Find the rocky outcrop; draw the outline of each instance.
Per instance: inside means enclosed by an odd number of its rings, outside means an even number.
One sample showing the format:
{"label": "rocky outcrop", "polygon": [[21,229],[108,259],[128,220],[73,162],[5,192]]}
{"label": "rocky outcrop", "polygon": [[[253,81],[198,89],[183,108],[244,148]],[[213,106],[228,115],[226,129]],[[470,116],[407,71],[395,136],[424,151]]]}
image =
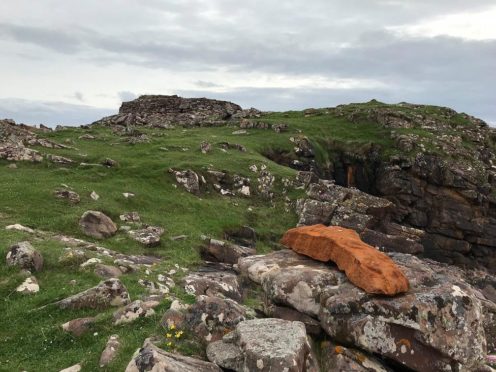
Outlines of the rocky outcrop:
{"label": "rocky outcrop", "polygon": [[108,216],[101,212],[97,211],[86,211],[82,216],[79,222],[81,229],[85,235],[92,237],[96,239],[101,239],[108,238],[114,235],[117,231],[117,227],[113,221]]}
{"label": "rocky outcrop", "polygon": [[201,267],[198,271],[189,273],[183,280],[184,288],[187,293],[197,296],[202,295],[234,299],[232,300],[239,301],[243,298],[243,290],[239,279],[237,273],[232,270],[228,265],[224,266],[212,263],[212,264]]}
{"label": "rocky outcrop", "polygon": [[369,293],[383,294],[391,296],[408,291],[409,283],[405,276],[389,257],[363,242],[355,231],[335,226],[329,227],[322,225],[313,225],[291,229],[287,231],[281,240],[282,244],[298,253],[303,254],[319,261],[336,263],[339,269],[344,271],[351,282]]}
{"label": "rocky outcrop", "polygon": [[12,266],[16,266],[22,269],[33,271],[41,271],[43,267],[43,258],[40,252],[37,251],[29,242],[25,241],[16,244],[10,247],[6,256],[7,265]]}
{"label": "rocky outcrop", "polygon": [[394,204],[389,200],[371,195],[354,188],[348,188],[337,185],[333,181],[318,180],[318,182],[310,183],[315,179],[307,172],[299,172],[297,179],[302,179],[303,185],[307,187],[307,198],[297,200],[296,208],[299,218],[298,226],[319,224],[340,226],[353,229],[359,233],[362,240],[385,251],[397,251],[405,253],[419,254],[424,250],[421,241],[425,233],[421,230],[400,225],[393,222]]}
{"label": "rocky outcrop", "polygon": [[228,334],[221,340],[210,344],[207,348],[207,355],[209,360],[226,369],[239,372],[246,371],[260,371],[317,372],[318,368],[311,352],[304,325],[299,322],[292,322],[279,319],[270,318],[250,320],[239,323],[234,331]]}
{"label": "rocky outcrop", "polygon": [[367,352],[381,355],[414,370],[428,371],[451,370],[476,370],[485,364],[486,338],[490,339],[490,327],[485,319],[487,299],[467,282],[462,271],[454,267],[450,267],[427,260],[421,260],[408,254],[388,253],[410,282],[410,289],[407,293],[391,297],[369,294],[354,285],[335,267],[316,262],[289,250],[283,250],[263,256],[252,256],[240,259],[239,268],[244,275],[261,284],[268,299],[273,303],[291,307],[318,320],[325,331],[336,342],[351,345]]}
{"label": "rocky outcrop", "polygon": [[225,124],[226,120],[232,119],[233,115],[242,112],[241,107],[231,102],[202,98],[184,98],[174,95],[170,96],[160,95],[144,95],[132,101],[122,103],[119,114],[101,119],[94,124],[130,126],[147,126],[169,128],[175,125],[188,126],[212,126]]}
{"label": "rocky outcrop", "polygon": [[139,350],[138,355],[133,357],[126,369],[125,372],[159,371],[176,372],[222,372],[222,370],[215,364],[177,354],[167,352],[157,347],[149,340],[145,340],[143,347]]}

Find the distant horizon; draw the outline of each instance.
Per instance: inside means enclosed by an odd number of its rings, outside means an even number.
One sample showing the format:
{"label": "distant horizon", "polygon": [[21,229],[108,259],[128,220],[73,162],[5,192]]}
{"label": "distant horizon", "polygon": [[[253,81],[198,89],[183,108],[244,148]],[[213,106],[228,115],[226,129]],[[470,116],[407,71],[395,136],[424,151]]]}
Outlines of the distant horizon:
{"label": "distant horizon", "polygon": [[[23,124],[33,126],[38,126],[41,124],[54,129],[57,125],[78,127],[77,126],[90,124],[104,117],[118,114],[120,105],[115,108],[95,107],[83,105],[76,105],[59,102],[37,102],[38,110],[26,110],[27,115],[23,115],[20,111],[12,111],[10,115],[8,111],[4,111],[6,105],[10,102],[19,109],[19,104],[32,105],[31,101],[0,99],[0,119],[12,119],[18,124]],[[354,101],[335,103],[328,105],[315,105],[295,107],[286,107],[282,109],[265,109],[252,105],[244,105],[230,99],[211,95],[185,96],[177,94],[161,94],[164,95],[177,95],[183,98],[204,98],[228,101],[240,105],[244,110],[253,107],[262,111],[269,112],[301,111],[308,108],[330,108],[344,104],[369,102],[374,99],[387,104],[397,104],[401,102],[406,102],[411,104],[428,105],[448,107],[442,105],[430,103],[401,101],[395,102],[390,102],[376,98],[372,98],[360,101]],[[451,108],[460,113],[465,113],[483,120],[492,127],[496,127],[496,120],[492,121],[469,112],[458,110],[454,107],[449,107]],[[143,95],[162,95],[154,93],[155,94],[138,94],[135,98],[122,101],[121,103],[131,101]],[[74,118],[64,121],[56,118],[59,116],[69,118]],[[52,110],[43,108],[47,108],[56,107],[58,104],[60,111]],[[39,115],[40,119],[45,118],[45,121],[34,118],[33,115]]]}

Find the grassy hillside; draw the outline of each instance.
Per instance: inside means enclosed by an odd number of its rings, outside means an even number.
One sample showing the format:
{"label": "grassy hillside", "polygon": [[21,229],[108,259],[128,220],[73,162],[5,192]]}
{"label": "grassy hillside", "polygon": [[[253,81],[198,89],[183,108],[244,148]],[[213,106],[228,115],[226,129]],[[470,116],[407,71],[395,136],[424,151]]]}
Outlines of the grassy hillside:
{"label": "grassy hillside", "polygon": [[[51,239],[5,230],[5,226],[16,223],[47,232],[65,234],[88,240],[79,230],[78,219],[87,210],[101,210],[119,224],[119,215],[136,210],[144,223],[166,228],[160,247],[145,249],[122,232],[98,244],[124,253],[157,255],[163,259],[161,264],[153,268],[150,274],[139,272],[124,275],[121,279],[129,290],[133,301],[146,290],[137,283],[140,278],[154,277],[173,268],[175,264],[192,269],[200,263],[199,250],[202,235],[222,238],[224,230],[244,225],[253,226],[259,237],[257,251],[263,252],[271,249],[285,230],[296,225],[296,216],[282,193],[282,178],[294,179],[296,172],[269,160],[263,155],[275,149],[290,151],[294,146],[290,138],[304,133],[314,144],[317,160],[325,161],[327,148],[319,150],[318,144],[324,140],[332,140],[352,149],[375,144],[388,151],[394,151],[388,130],[366,119],[353,122],[324,108],[306,116],[304,112],[273,113],[259,119],[273,124],[286,123],[289,129],[282,133],[260,129],[249,129],[247,134],[233,134],[237,127],[156,129],[144,128],[138,129],[150,137],[150,142],[130,145],[125,137],[116,136],[109,128],[95,126],[88,130],[77,128],[43,134],[39,136],[61,143],[69,144],[77,149],[54,150],[38,147],[39,152],[65,156],[75,161],[74,165],[58,165],[45,161],[39,164],[17,163],[17,169],[7,168],[8,162],[0,159],[0,251],[4,258],[9,245],[28,239],[45,257],[45,266],[42,272],[36,274],[41,292],[29,296],[16,293],[15,289],[25,278],[16,271],[0,263],[0,371],[56,371],[82,361],[86,371],[98,370],[98,359],[110,334],[119,334],[124,346],[109,370],[122,370],[146,337],[165,333],[158,324],[162,313],[170,305],[170,301],[164,301],[153,316],[127,325],[112,326],[112,309],[103,312],[95,310],[60,310],[52,306],[41,307],[95,285],[101,280],[90,270],[85,271],[74,265],[58,262],[66,246]],[[249,177],[256,188],[256,175],[248,168],[254,164],[260,167],[263,163],[276,178],[274,200],[268,200],[255,196],[247,198],[223,196],[213,191],[196,196],[177,186],[174,176],[166,171],[170,168],[194,170],[200,172],[212,169]],[[62,332],[61,324],[75,318],[98,315],[98,322],[92,331],[79,339]],[[54,197],[53,192],[64,184],[81,195],[81,202],[75,206]],[[222,142],[237,143],[246,146],[247,152],[235,150],[222,151],[216,144]],[[107,157],[119,162],[118,167],[81,166],[80,163],[100,164]],[[185,353],[198,352],[189,342],[189,335],[183,342],[180,350]],[[213,152],[202,154],[199,147],[202,140],[213,144]],[[175,295],[190,301],[189,297],[176,286]],[[288,195],[293,202],[303,191],[293,190]],[[78,139],[81,135],[89,133],[97,138],[93,140]],[[185,234],[188,239],[173,241],[168,238]],[[93,190],[101,197],[97,202],[89,197]],[[126,191],[136,196],[128,199],[123,196]],[[179,282],[181,271],[174,278]]]}

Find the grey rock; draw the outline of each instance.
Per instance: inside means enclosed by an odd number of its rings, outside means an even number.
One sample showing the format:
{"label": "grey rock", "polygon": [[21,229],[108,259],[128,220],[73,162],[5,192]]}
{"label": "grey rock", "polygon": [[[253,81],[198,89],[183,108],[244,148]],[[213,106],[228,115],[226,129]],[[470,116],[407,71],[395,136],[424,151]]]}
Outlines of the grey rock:
{"label": "grey rock", "polygon": [[88,211],[84,213],[79,222],[80,227],[85,235],[92,237],[96,239],[102,239],[112,237],[117,231],[117,227],[115,223],[107,216],[103,213],[98,211]]}
{"label": "grey rock", "polygon": [[143,347],[139,350],[138,355],[132,358],[125,371],[126,372],[160,371],[167,372],[222,372],[222,370],[215,364],[177,354],[167,352],[153,345],[149,340],[145,340]]}
{"label": "grey rock", "polygon": [[57,302],[56,304],[62,309],[101,309],[126,305],[130,302],[129,294],[126,288],[121,281],[115,278],[112,278],[101,282],[96,286]]}
{"label": "grey rock", "polygon": [[203,248],[203,253],[208,257],[214,258],[216,261],[231,264],[237,264],[239,258],[248,256],[256,253],[255,249],[241,246],[235,244],[222,241],[214,239],[209,239]]}
{"label": "grey rock", "polygon": [[29,242],[25,241],[16,244],[10,247],[7,253],[6,257],[6,261],[8,266],[16,266],[22,269],[33,271],[41,271],[43,267],[43,258],[40,252],[38,252]]}
{"label": "grey rock", "polygon": [[129,323],[134,321],[139,318],[147,317],[151,316],[155,314],[154,308],[158,306],[161,303],[157,301],[145,301],[137,300],[127,305],[123,308],[116,311],[113,316],[114,318],[114,324],[119,325],[117,324]]}
{"label": "grey rock", "polygon": [[55,190],[54,194],[56,198],[68,200],[71,204],[78,204],[80,201],[80,195],[75,192],[70,190],[66,190],[65,189],[61,190]]}
{"label": "grey rock", "polygon": [[103,368],[107,366],[114,360],[118,353],[121,347],[121,344],[119,340],[119,336],[117,335],[111,335],[108,340],[106,344],[105,348],[102,353],[100,358],[99,363],[100,368]]}
{"label": "grey rock", "polygon": [[244,321],[238,324],[233,332],[227,335],[221,340],[209,344],[207,348],[207,358],[223,368],[240,372],[245,371],[318,371],[313,358],[303,323],[286,321],[279,319],[268,318]]}
{"label": "grey rock", "polygon": [[149,226],[145,228],[138,230],[132,230],[128,232],[129,236],[134,240],[142,244],[147,247],[155,247],[160,245],[161,240],[161,236],[164,232],[164,228],[153,226]]}
{"label": "grey rock", "polygon": [[96,318],[92,317],[82,318],[74,319],[63,324],[62,329],[66,332],[70,333],[74,336],[79,337],[85,333],[90,331],[96,320]]}
{"label": "grey rock", "polygon": [[199,271],[189,273],[183,280],[184,287],[187,293],[197,296],[200,295],[204,295],[216,297],[223,297],[230,298],[236,301],[240,301],[243,296],[243,291],[240,282],[236,273],[232,271],[223,269],[218,266],[212,265],[203,267]]}

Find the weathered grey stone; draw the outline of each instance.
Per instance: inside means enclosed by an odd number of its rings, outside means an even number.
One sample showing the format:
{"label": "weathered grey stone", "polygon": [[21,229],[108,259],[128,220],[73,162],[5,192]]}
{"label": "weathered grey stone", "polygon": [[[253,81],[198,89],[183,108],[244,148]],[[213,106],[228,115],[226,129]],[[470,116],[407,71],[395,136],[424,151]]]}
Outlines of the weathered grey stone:
{"label": "weathered grey stone", "polygon": [[128,232],[129,236],[134,240],[138,242],[147,247],[155,247],[160,245],[161,240],[161,236],[164,232],[164,228],[153,226],[147,226],[146,228],[138,230],[132,230]]}
{"label": "weathered grey stone", "polygon": [[145,340],[143,347],[139,350],[138,355],[133,357],[126,369],[125,372],[161,371],[168,372],[222,372],[222,370],[215,364],[193,358],[167,352],[153,345],[149,340]]}
{"label": "weathered grey stone", "polygon": [[111,335],[108,340],[106,344],[105,348],[102,353],[99,361],[99,365],[102,369],[103,368],[107,366],[114,360],[118,353],[121,347],[121,344],[119,340],[119,336],[117,335]]}
{"label": "weathered grey stone", "polygon": [[377,359],[361,351],[355,349],[333,344],[333,343],[328,341],[320,343],[320,353],[321,371],[341,371],[346,372],[350,371],[363,372],[392,372],[392,370],[388,368],[381,362]]}
{"label": "weathered grey stone", "polygon": [[33,271],[41,271],[43,267],[43,258],[40,252],[34,249],[34,248],[29,242],[25,241],[16,244],[10,247],[7,254],[6,259],[7,265],[12,266],[16,266],[22,269]]}
{"label": "weathered grey stone", "polygon": [[187,191],[193,194],[198,195],[200,192],[200,181],[199,177],[197,173],[191,170],[177,171],[170,169],[169,172],[174,174],[177,183],[184,187]]}
{"label": "weathered grey stone", "polygon": [[120,280],[113,278],[101,282],[96,286],[87,290],[57,302],[56,304],[63,309],[81,309],[86,308],[97,309],[127,305],[130,301],[129,294],[127,290]]}
{"label": "weathered grey stone", "polygon": [[91,317],[82,318],[74,319],[63,324],[62,329],[66,332],[70,333],[75,336],[78,337],[89,331],[94,324],[97,318]]}
{"label": "weathered grey stone", "polygon": [[39,292],[39,285],[35,277],[31,276],[27,278],[26,277],[25,281],[16,288],[16,292],[17,292],[25,294],[33,294]]}
{"label": "weathered grey stone", "polygon": [[117,227],[113,221],[107,216],[103,213],[98,211],[88,211],[84,213],[79,222],[80,227],[85,235],[92,237],[96,239],[101,239],[108,238],[114,235],[117,231]]}
{"label": "weathered grey stone", "polygon": [[102,278],[117,278],[121,276],[123,274],[121,270],[117,267],[108,265],[101,264],[97,264],[95,265],[95,269],[94,271],[96,275]]}
{"label": "weathered grey stone", "polygon": [[193,333],[204,341],[210,342],[219,340],[227,333],[233,330],[238,323],[247,319],[246,309],[236,302],[230,299],[200,295],[196,299],[196,303],[187,309],[184,323],[182,327],[192,331]]}
{"label": "weathered grey stone", "polygon": [[80,201],[80,195],[75,192],[70,190],[62,189],[60,190],[56,190],[54,193],[55,197],[62,199],[68,200],[71,204],[78,204]]}
{"label": "weathered grey stone", "polygon": [[207,258],[212,258],[219,262],[231,264],[237,264],[239,258],[248,256],[256,253],[255,249],[241,246],[235,244],[222,241],[214,239],[208,239],[203,249],[203,251]]}
{"label": "weathered grey stone", "polygon": [[222,270],[222,268],[217,266],[212,265],[202,267],[199,271],[190,273],[183,279],[184,289],[190,294],[197,295],[204,295],[218,297],[227,297],[239,302],[242,299],[243,295],[240,283],[237,274],[232,271]]}
{"label": "weathered grey stone", "polygon": [[234,331],[227,335],[221,340],[209,344],[207,348],[207,356],[209,360],[226,369],[237,371],[299,371],[318,371],[312,356],[304,325],[299,322],[292,322],[279,319],[269,318],[250,320],[239,323]]}
{"label": "weathered grey stone", "polygon": [[114,324],[118,325],[119,324],[132,322],[139,318],[147,317],[151,316],[155,314],[154,308],[158,306],[161,303],[157,301],[146,301],[136,300],[123,308],[116,311],[113,316],[114,318]]}
{"label": "weathered grey stone", "polygon": [[[353,285],[334,266],[320,265],[321,276],[330,275],[328,285],[314,285],[319,276],[305,276],[300,273],[315,270],[315,261],[288,251],[280,251],[263,256],[252,256],[240,259],[239,268],[244,275],[263,285],[264,291],[271,301],[293,307],[301,312],[319,319],[322,327],[337,342],[355,346],[368,352],[382,355],[415,370],[429,371],[465,369],[473,371],[483,365],[486,348],[486,331],[491,329],[486,319],[490,311],[483,303],[484,299],[481,293],[468,284],[462,271],[454,267],[449,267],[427,260],[423,261],[413,256],[399,253],[388,253],[410,281],[410,289],[407,293],[393,297],[385,297],[368,294]],[[304,288],[295,297],[295,289]]]}

